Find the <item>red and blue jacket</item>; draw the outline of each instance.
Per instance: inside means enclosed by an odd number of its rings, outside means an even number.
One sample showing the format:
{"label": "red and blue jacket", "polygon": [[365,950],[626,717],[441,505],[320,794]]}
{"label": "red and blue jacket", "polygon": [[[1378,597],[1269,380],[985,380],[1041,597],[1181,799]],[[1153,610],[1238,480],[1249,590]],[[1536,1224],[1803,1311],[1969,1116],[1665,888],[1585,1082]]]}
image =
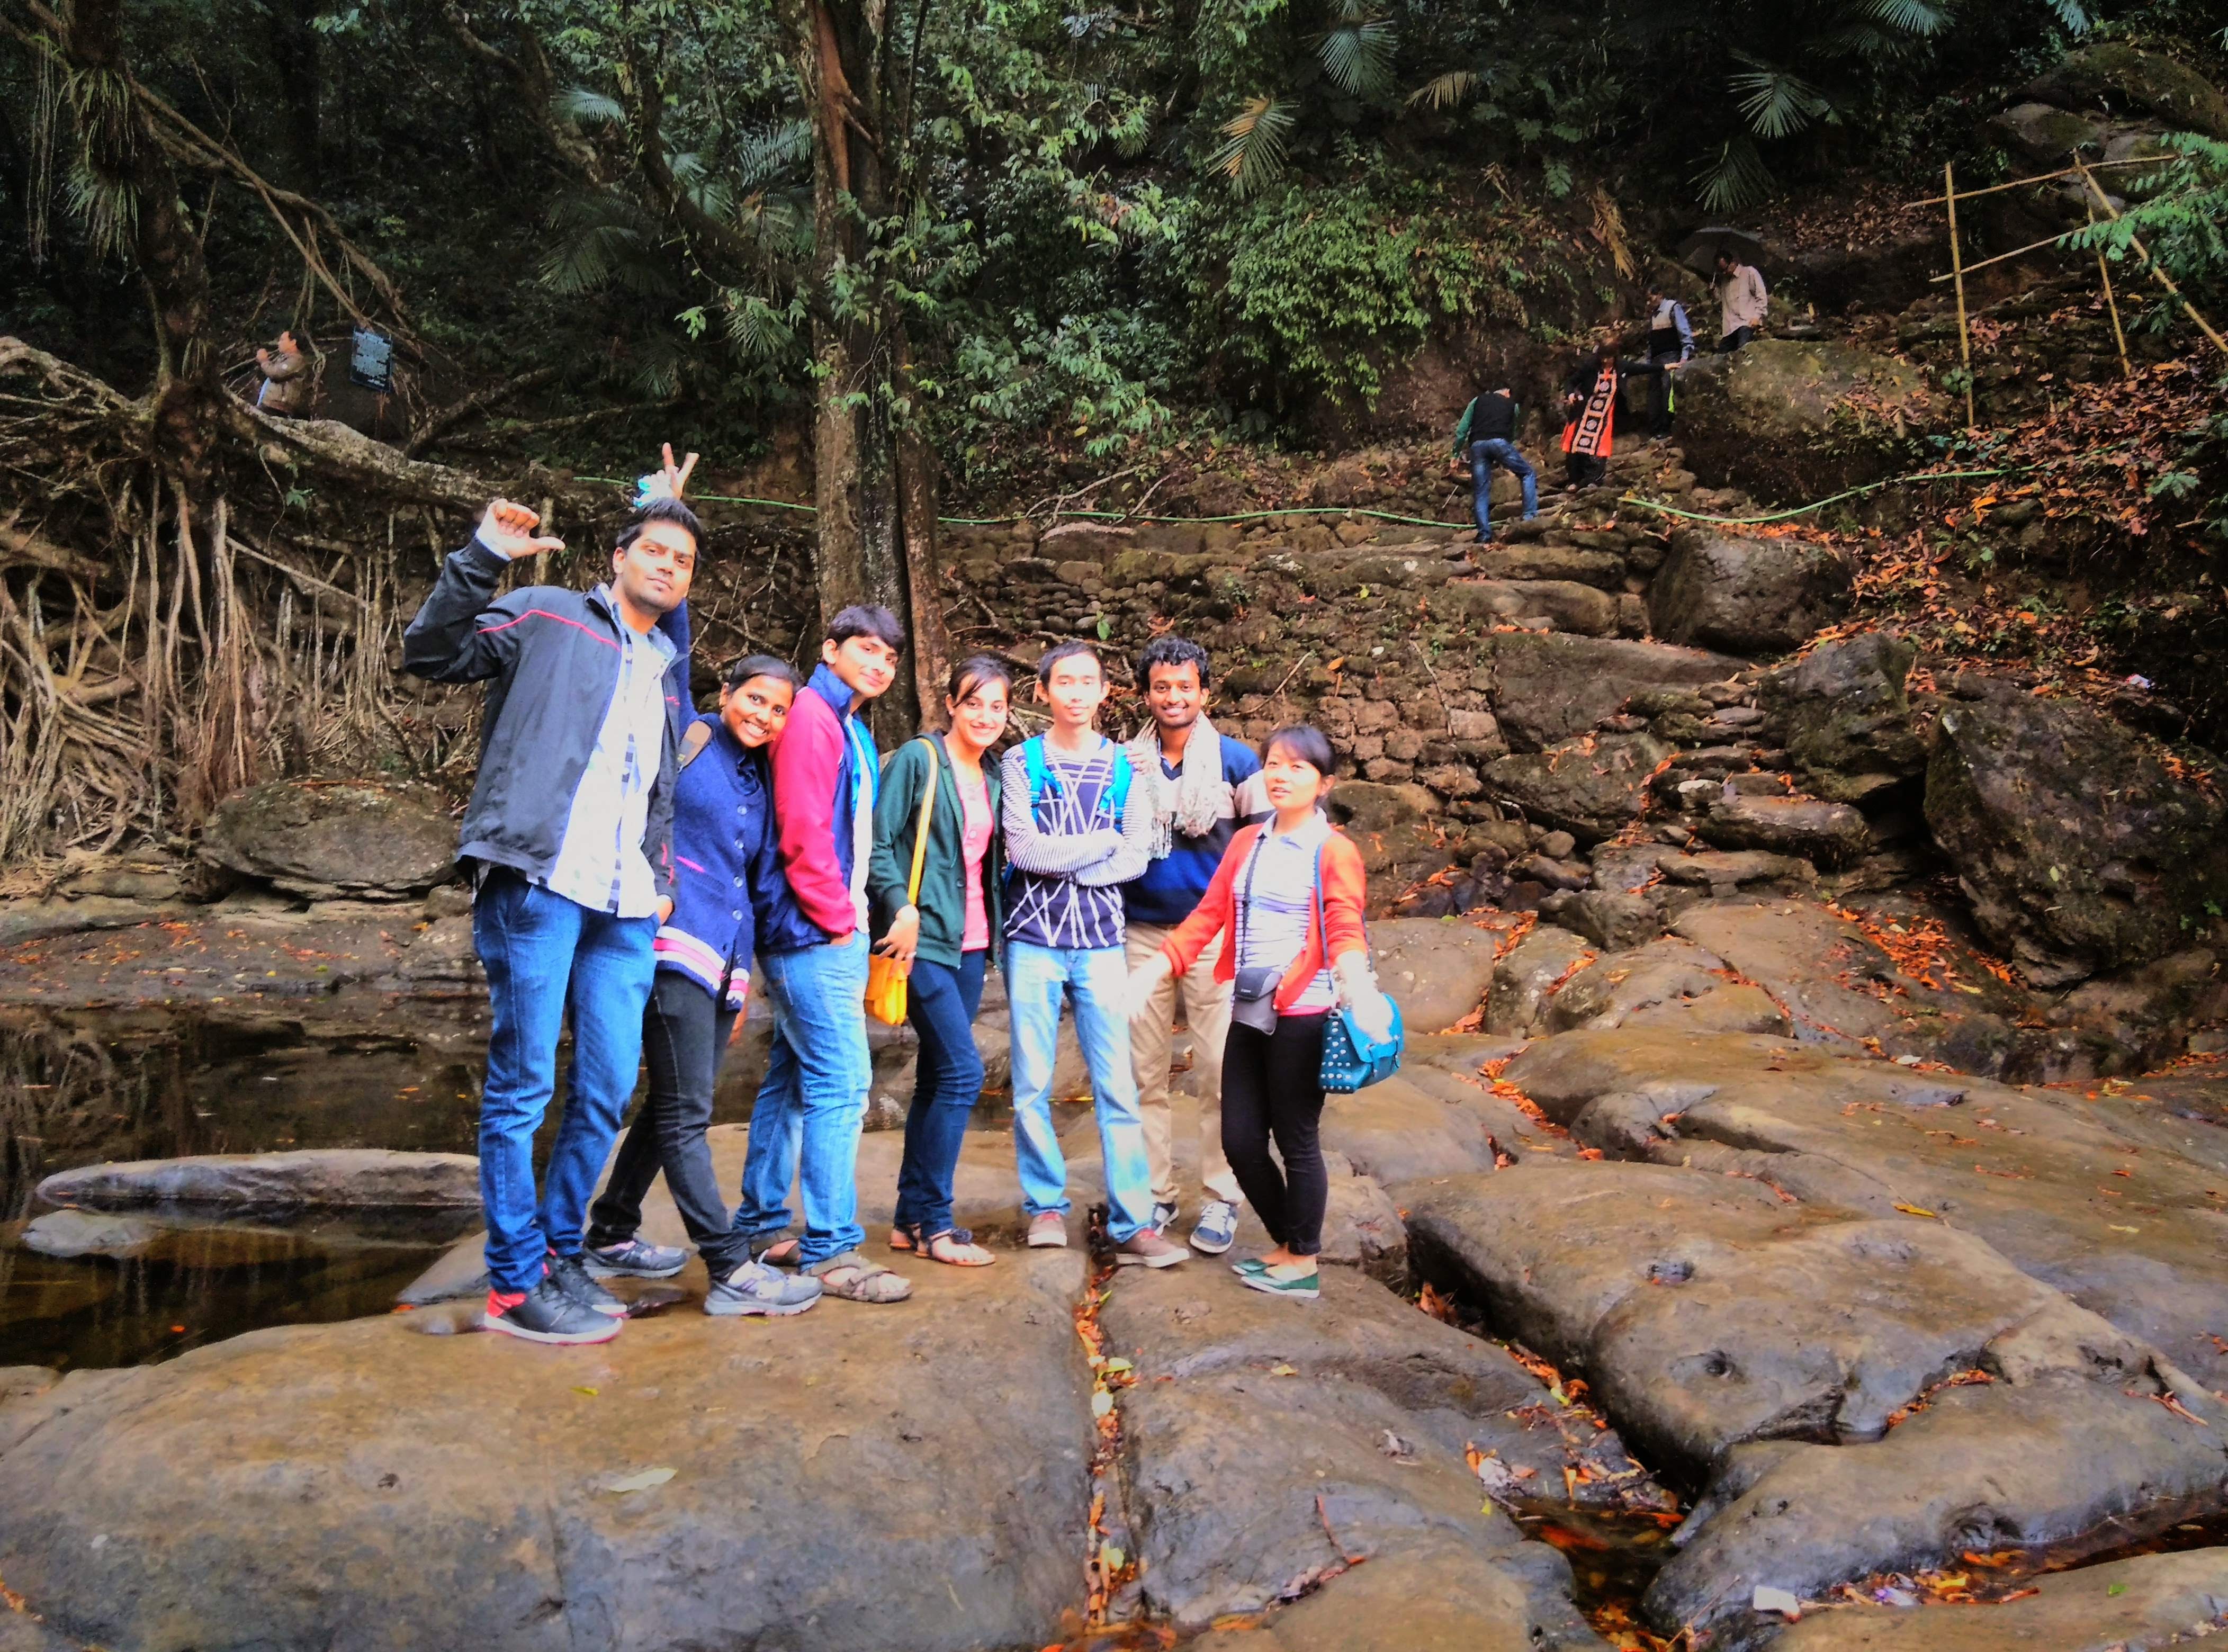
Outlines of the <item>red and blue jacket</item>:
{"label": "red and blue jacket", "polygon": [[851,891],[855,862],[854,816],[862,788],[870,810],[879,783],[879,762],[873,740],[852,710],[853,690],[823,663],[796,696],[786,726],[773,748],[774,813],[785,881],[758,916],[758,949],[760,953],[788,951],[842,940],[858,926],[858,909]]}

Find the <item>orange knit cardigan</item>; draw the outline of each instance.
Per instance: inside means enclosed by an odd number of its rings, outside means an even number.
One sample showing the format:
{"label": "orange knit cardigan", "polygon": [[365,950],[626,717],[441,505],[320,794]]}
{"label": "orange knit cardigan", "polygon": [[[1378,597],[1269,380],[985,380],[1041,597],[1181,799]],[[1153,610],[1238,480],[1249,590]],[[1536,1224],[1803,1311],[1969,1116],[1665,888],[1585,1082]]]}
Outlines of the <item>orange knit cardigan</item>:
{"label": "orange knit cardigan", "polygon": [[[1332,960],[1367,946],[1363,919],[1367,875],[1359,850],[1351,841],[1335,829],[1322,845],[1322,925],[1310,912],[1304,944],[1281,981],[1273,1002],[1280,1014],[1296,1002],[1326,962],[1321,928],[1328,927]],[[1165,940],[1161,950],[1178,975],[1188,970],[1217,933],[1235,934],[1236,877],[1264,827],[1252,824],[1236,833],[1197,907]],[[1226,945],[1216,963],[1214,976],[1218,982],[1235,979],[1235,945]]]}

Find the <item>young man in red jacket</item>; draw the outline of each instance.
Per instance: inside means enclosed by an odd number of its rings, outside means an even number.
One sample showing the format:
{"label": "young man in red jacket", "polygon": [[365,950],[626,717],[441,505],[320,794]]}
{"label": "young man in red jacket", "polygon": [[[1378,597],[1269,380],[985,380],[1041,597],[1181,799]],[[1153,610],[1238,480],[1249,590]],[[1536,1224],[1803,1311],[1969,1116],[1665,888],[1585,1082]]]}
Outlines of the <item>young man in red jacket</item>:
{"label": "young man in red jacket", "polygon": [[[822,647],[823,661],[796,699],[773,754],[773,811],[787,887],[760,919],[757,943],[759,973],[777,1027],[768,1067],[753,1105],[739,1205],[732,1223],[759,1260],[800,1265],[830,1296],[869,1303],[894,1303],[911,1294],[907,1280],[867,1258],[856,1209],[855,1162],[871,1077],[863,1002],[868,967],[866,889],[879,771],[877,751],[857,714],[893,682],[905,640],[895,616],[882,607],[852,606],[836,614]],[[804,1233],[789,1238],[788,1190],[800,1172]]]}

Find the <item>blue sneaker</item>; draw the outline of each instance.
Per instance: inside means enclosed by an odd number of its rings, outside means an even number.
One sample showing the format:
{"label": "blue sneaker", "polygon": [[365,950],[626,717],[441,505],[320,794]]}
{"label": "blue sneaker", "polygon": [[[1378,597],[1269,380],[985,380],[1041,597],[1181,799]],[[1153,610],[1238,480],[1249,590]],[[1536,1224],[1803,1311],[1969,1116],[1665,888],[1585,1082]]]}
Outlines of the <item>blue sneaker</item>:
{"label": "blue sneaker", "polygon": [[680,1248],[659,1246],[632,1237],[611,1245],[588,1247],[582,1254],[588,1273],[598,1277],[624,1277],[663,1279],[679,1272],[686,1264],[687,1252]]}
{"label": "blue sneaker", "polygon": [[1206,1201],[1189,1239],[1191,1247],[1207,1254],[1220,1254],[1226,1252],[1233,1243],[1238,1220],[1237,1207],[1229,1201],[1215,1199]]}
{"label": "blue sneaker", "polygon": [[820,1299],[823,1290],[819,1279],[803,1275],[790,1276],[757,1261],[739,1263],[724,1278],[714,1278],[704,1303],[704,1312],[714,1316],[785,1316],[807,1311]]}

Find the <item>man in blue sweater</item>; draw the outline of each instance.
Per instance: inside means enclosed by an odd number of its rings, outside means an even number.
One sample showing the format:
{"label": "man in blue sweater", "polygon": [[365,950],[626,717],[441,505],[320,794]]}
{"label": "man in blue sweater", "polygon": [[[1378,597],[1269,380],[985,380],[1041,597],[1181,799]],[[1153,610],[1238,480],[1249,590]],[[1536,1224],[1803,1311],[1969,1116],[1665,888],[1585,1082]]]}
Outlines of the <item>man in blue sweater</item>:
{"label": "man in blue sweater", "polygon": [[[1196,907],[1239,824],[1267,812],[1259,788],[1260,761],[1250,746],[1217,732],[1205,714],[1210,660],[1204,648],[1187,638],[1163,635],[1147,645],[1136,667],[1152,720],[1128,746],[1139,784],[1152,799],[1151,857],[1143,874],[1124,886],[1126,956],[1131,970],[1158,955],[1169,932]],[[1130,1039],[1153,1186],[1154,1226],[1163,1230],[1180,1215],[1169,1094],[1174,1030],[1179,1013],[1190,1031],[1200,1106],[1200,1154],[1205,1200],[1189,1243],[1200,1252],[1219,1255],[1233,1243],[1239,1191],[1220,1140],[1222,1049],[1232,1017],[1232,983],[1213,978],[1221,943],[1214,940],[1183,975],[1163,980],[1130,1025]]]}

